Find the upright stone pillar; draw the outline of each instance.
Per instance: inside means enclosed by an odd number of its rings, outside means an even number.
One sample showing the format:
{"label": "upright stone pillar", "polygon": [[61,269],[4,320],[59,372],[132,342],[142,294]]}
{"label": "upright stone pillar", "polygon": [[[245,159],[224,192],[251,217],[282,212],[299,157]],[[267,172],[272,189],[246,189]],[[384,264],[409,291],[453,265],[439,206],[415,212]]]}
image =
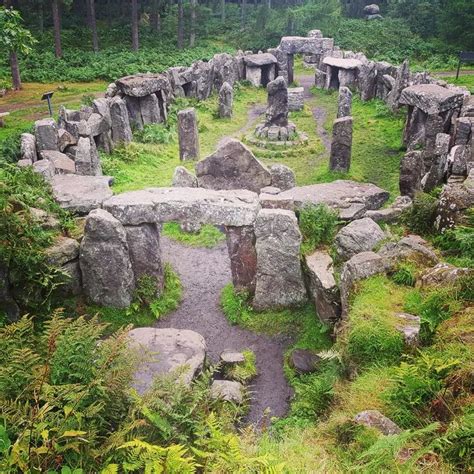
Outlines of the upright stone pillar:
{"label": "upright stone pillar", "polygon": [[219,94],[219,118],[228,118],[232,117],[233,105],[233,88],[228,82],[224,82],[224,83],[220,89]]}
{"label": "upright stone pillar", "polygon": [[347,117],[352,115],[352,93],[348,87],[340,87],[339,90],[338,103],[338,107],[337,118]]}
{"label": "upright stone pillar", "polygon": [[300,247],[302,238],[294,212],[280,209],[262,209],[257,216],[255,227],[257,262],[256,287],[253,303],[254,308],[258,310],[289,307],[303,303],[307,298],[301,267],[300,256]]}
{"label": "upright stone pillar", "polygon": [[130,143],[132,139],[132,133],[126,103],[118,96],[111,99],[110,104],[111,125],[112,133],[112,140],[114,145]]}
{"label": "upright stone pillar", "polygon": [[180,161],[199,159],[199,139],[196,112],[194,108],[189,108],[178,112],[178,131],[179,147]]}
{"label": "upright stone pillar", "polygon": [[416,193],[421,190],[421,183],[424,172],[424,168],[423,151],[409,151],[402,159],[400,165],[400,175],[399,182],[400,194],[403,196],[408,196],[413,199]]}
{"label": "upright stone pillar", "polygon": [[330,157],[330,171],[348,172],[350,168],[352,145],[352,139],[353,119],[349,116],[344,116],[346,117],[339,118],[334,121],[333,128],[333,133]]}
{"label": "upright stone pillar", "polygon": [[268,97],[268,103],[266,111],[266,125],[269,126],[275,125],[280,126],[288,126],[288,90],[287,85],[283,77],[279,76],[267,85]]}
{"label": "upright stone pillar", "polygon": [[255,281],[257,265],[257,256],[255,246],[255,235],[253,226],[244,226],[238,227],[228,226],[225,228],[227,239],[227,246],[230,259],[233,284],[235,289],[239,291],[246,290],[252,297],[255,292]]}
{"label": "upright stone pillar", "polygon": [[135,281],[130,258],[126,233],[122,224],[108,212],[102,209],[92,210],[86,219],[84,235],[80,248],[80,266],[82,274],[84,293],[91,302],[103,306],[108,306],[121,308],[127,307],[131,304],[135,287]]}

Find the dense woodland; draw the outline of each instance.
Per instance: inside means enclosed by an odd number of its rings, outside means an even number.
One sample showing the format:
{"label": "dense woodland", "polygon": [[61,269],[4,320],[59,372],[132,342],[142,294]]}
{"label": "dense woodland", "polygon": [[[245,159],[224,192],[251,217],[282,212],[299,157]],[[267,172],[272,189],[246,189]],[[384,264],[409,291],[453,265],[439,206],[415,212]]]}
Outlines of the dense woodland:
{"label": "dense woodland", "polygon": [[[87,105],[118,77],[139,72],[156,72],[237,49],[258,51],[278,45],[282,35],[304,35],[316,27],[342,47],[397,64],[409,57],[412,70],[454,71],[459,50],[474,50],[474,2],[470,0],[387,0],[380,2],[383,19],[368,21],[361,16],[361,3],[333,0],[206,0],[5,0],[0,17],[0,107],[11,112],[0,132],[0,282],[4,281],[7,267],[22,317],[13,322],[0,310],[0,473],[86,474],[91,473],[376,473],[462,473],[474,471],[474,347],[473,326],[474,210],[467,210],[456,227],[440,234],[433,225],[442,187],[418,194],[397,223],[382,224],[388,245],[413,232],[423,237],[442,262],[471,270],[452,283],[423,288],[418,283],[429,266],[425,259],[402,261],[392,272],[362,280],[352,295],[349,315],[336,340],[329,327],[318,320],[312,302],[293,309],[255,312],[244,295],[227,284],[220,295],[220,306],[230,325],[287,341],[283,370],[293,392],[287,416],[275,420],[269,413],[258,430],[244,424],[250,401],[237,405],[212,398],[208,385],[221,367],[209,364],[190,386],[179,384],[171,377],[159,378],[144,398],[132,388],[136,357],[127,347],[127,329],[152,325],[178,307],[184,294],[179,276],[169,265],[165,269],[165,290],[160,297],[145,284],[139,286],[129,309],[99,308],[78,297],[65,297],[62,291],[68,277],[47,259],[45,251],[60,235],[80,240],[85,221],[65,211],[54,201],[49,184],[29,167],[18,168],[20,134],[32,131],[34,121],[47,115],[47,108],[38,98],[47,90],[54,91],[55,114],[60,103],[74,110]],[[374,183],[390,192],[390,204],[399,193],[400,161],[406,151],[401,142],[407,112],[390,110],[380,99],[364,102],[355,95],[353,103],[354,133],[351,171],[345,174],[329,173],[321,135],[315,132],[315,107],[325,112],[321,129],[329,134],[337,111],[337,94],[313,88],[303,110],[289,116],[309,137],[305,150],[252,150],[266,166],[278,162],[293,168],[298,186],[344,179]],[[246,124],[251,107],[266,105],[266,91],[243,82],[234,86],[233,118],[228,120],[218,118],[216,94],[203,101],[182,97],[171,104],[167,122],[133,130],[133,142],[100,156],[104,174],[115,177],[113,193],[169,185],[178,160],[177,111],[187,107],[197,108],[202,157],[211,154],[224,136],[237,136]],[[319,248],[334,256],[334,237],[342,225],[335,213],[325,206],[307,206],[298,215],[302,235],[301,258]],[[183,233],[177,223],[166,223],[161,234],[185,246],[212,248],[225,243],[222,231],[206,225],[197,233]],[[401,432],[385,436],[376,429],[354,423],[354,415],[364,410],[379,410],[399,426]],[[400,311],[420,316],[420,344],[408,350],[392,316]],[[294,349],[310,350],[321,358],[317,372],[300,375],[288,362]],[[257,372],[255,357],[250,350],[237,375],[239,380],[251,383]],[[473,75],[456,80],[448,75],[445,80],[474,89]],[[312,74],[296,58],[295,77]],[[340,280],[342,263],[335,258],[336,276]]]}

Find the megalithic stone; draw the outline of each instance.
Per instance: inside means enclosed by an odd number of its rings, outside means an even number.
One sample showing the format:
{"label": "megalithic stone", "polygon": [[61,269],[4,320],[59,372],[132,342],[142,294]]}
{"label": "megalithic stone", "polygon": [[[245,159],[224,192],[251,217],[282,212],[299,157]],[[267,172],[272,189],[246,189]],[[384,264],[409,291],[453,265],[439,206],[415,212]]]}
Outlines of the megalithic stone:
{"label": "megalithic stone", "polygon": [[178,112],[178,129],[179,149],[180,161],[199,159],[199,139],[196,112],[194,108],[188,108]]}
{"label": "megalithic stone", "polygon": [[352,110],[352,93],[348,87],[343,86],[339,88],[338,107],[337,118],[351,116]]}
{"label": "megalithic stone", "polygon": [[219,118],[228,118],[232,117],[233,105],[233,88],[228,82],[224,82],[222,86],[219,91]]}
{"label": "megalithic stone", "polygon": [[349,172],[351,160],[352,142],[353,118],[349,116],[335,119],[333,126],[333,136],[330,157],[330,171]]}

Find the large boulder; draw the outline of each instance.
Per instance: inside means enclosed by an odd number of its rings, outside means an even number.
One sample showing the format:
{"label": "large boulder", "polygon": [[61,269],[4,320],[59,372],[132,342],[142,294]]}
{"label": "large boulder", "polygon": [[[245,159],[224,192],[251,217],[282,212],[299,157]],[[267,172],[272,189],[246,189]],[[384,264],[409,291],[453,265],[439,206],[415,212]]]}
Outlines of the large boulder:
{"label": "large boulder", "polygon": [[426,287],[431,286],[447,286],[456,283],[461,278],[465,277],[465,276],[474,274],[474,270],[467,268],[460,268],[443,262],[425,271],[421,276],[416,286]]}
{"label": "large boulder", "polygon": [[396,242],[390,242],[384,245],[378,252],[386,261],[390,265],[395,268],[400,261],[407,260],[414,260],[424,264],[437,264],[439,260],[437,256],[428,245],[427,241],[416,235],[409,235]]}
{"label": "large boulder", "polygon": [[237,140],[230,138],[221,143],[217,150],[212,154],[196,164],[196,173],[200,187],[217,190],[246,189],[257,192],[262,188],[271,184],[272,180],[270,171],[256,159],[252,152],[244,144]]}
{"label": "large boulder", "polygon": [[280,189],[281,191],[285,191],[295,187],[296,185],[296,181],[295,174],[292,169],[284,165],[280,164],[270,165],[271,182],[271,186]]}
{"label": "large boulder", "polygon": [[56,122],[51,118],[39,120],[35,122],[35,129],[34,133],[36,138],[36,147],[38,152],[45,150],[59,150],[58,145],[58,132]]}
{"label": "large boulder", "polygon": [[196,176],[194,175],[183,166],[177,166],[173,174],[172,183],[172,187],[198,187],[198,182]]}
{"label": "large boulder", "polygon": [[333,261],[330,255],[323,251],[316,251],[310,255],[305,257],[305,262],[306,272],[308,279],[308,288],[310,296],[315,304],[316,312],[320,320],[324,323],[333,324],[338,321],[341,315],[341,306],[340,291],[335,279]]}
{"label": "large boulder", "polygon": [[48,247],[45,251],[46,256],[49,264],[56,266],[60,266],[75,259],[79,256],[79,243],[74,239],[67,237],[63,236],[59,236],[54,242],[52,246]]}
{"label": "large boulder", "polygon": [[300,256],[301,235],[295,214],[290,211],[275,209],[262,209],[258,214],[255,226],[257,261],[257,267],[256,288],[253,306],[258,310],[273,308],[293,306],[303,303],[307,298],[301,269]]}
{"label": "large boulder", "polygon": [[114,145],[130,143],[132,139],[132,134],[129,117],[126,104],[120,97],[116,96],[110,100],[110,112],[111,120],[112,140]]}
{"label": "large boulder", "polygon": [[129,251],[126,232],[122,224],[109,213],[102,209],[94,209],[86,219],[84,235],[80,248],[80,265],[83,278],[84,293],[92,303],[100,305],[121,308],[127,307],[131,304],[135,285],[135,281]]}
{"label": "large boulder", "polygon": [[189,330],[169,328],[160,329],[149,327],[132,329],[128,334],[131,349],[138,355],[139,363],[134,378],[134,385],[139,394],[143,394],[151,388],[156,377],[165,376],[169,374],[174,374],[179,382],[189,385],[194,377],[200,372],[204,365],[206,354],[206,344],[204,338],[196,332]]}
{"label": "large boulder", "polygon": [[463,106],[464,95],[461,91],[450,89],[434,84],[420,84],[404,88],[399,99],[400,104],[407,105],[418,108],[426,114],[431,115],[438,114],[455,108],[459,108]]}
{"label": "large boulder", "polygon": [[385,235],[383,231],[378,224],[368,217],[366,217],[361,219],[355,220],[340,230],[335,238],[335,245],[336,251],[339,257],[344,260],[347,260],[359,253],[373,250],[378,243],[384,239]]}

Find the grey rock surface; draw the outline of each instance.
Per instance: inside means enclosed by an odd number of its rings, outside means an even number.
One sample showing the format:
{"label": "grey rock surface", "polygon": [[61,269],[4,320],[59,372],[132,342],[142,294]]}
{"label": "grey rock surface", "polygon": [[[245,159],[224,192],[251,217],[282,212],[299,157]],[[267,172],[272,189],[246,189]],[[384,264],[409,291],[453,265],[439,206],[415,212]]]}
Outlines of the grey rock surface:
{"label": "grey rock surface", "polygon": [[347,117],[352,116],[352,93],[348,87],[340,87],[339,90],[338,101],[338,105],[337,118]]}
{"label": "grey rock surface", "polygon": [[115,83],[120,91],[125,95],[135,97],[143,97],[151,94],[163,89],[164,90],[168,90],[170,86],[167,77],[163,74],[152,74],[148,73],[146,74],[139,74],[128,76],[118,79]]}
{"label": "grey rock surface", "polygon": [[196,112],[194,108],[188,108],[178,112],[178,128],[179,154],[180,160],[193,160],[199,158],[199,138]]}
{"label": "grey rock surface", "polygon": [[110,100],[110,108],[111,122],[112,140],[115,145],[129,143],[132,139],[132,134],[129,117],[126,104],[120,97],[117,96]]}
{"label": "grey rock surface", "polygon": [[57,266],[61,266],[70,261],[78,258],[79,254],[79,243],[74,239],[67,237],[63,236],[59,236],[54,242],[52,246],[48,247],[45,251],[46,256],[48,261],[51,265]]}
{"label": "grey rock surface", "polygon": [[197,187],[198,185],[197,177],[194,175],[183,166],[177,166],[174,171],[172,181],[172,187]]}
{"label": "grey rock surface", "polygon": [[282,191],[286,191],[295,187],[296,185],[296,181],[295,174],[292,169],[285,165],[279,164],[275,164],[270,166],[271,182],[271,186],[278,188]]}
{"label": "grey rock surface", "polygon": [[35,135],[28,133],[22,133],[20,139],[20,155],[22,159],[26,159],[31,160],[32,163],[37,161],[36,140]]}
{"label": "grey rock surface", "polygon": [[393,421],[386,417],[380,412],[377,410],[367,410],[357,414],[353,420],[357,423],[372,428],[376,429],[384,435],[395,435],[401,433],[402,431]]}
{"label": "grey rock surface", "polygon": [[422,180],[424,173],[424,168],[423,153],[420,151],[409,151],[402,159],[400,165],[400,171],[399,186],[401,195],[408,196],[413,199],[416,193],[422,189]]}
{"label": "grey rock surface", "polygon": [[35,121],[34,134],[36,138],[36,144],[37,152],[40,152],[44,150],[59,150],[58,145],[58,134],[56,122],[51,118]]}
{"label": "grey rock surface", "polygon": [[321,358],[316,354],[308,350],[302,349],[294,349],[291,353],[289,357],[289,364],[297,373],[301,374],[305,374],[315,372],[318,368],[320,364]]}
{"label": "grey rock surface", "polygon": [[210,394],[212,398],[240,404],[244,401],[244,387],[241,383],[236,381],[220,380],[214,380],[211,386]]}
{"label": "grey rock surface", "polygon": [[232,117],[233,107],[233,88],[228,82],[224,82],[222,86],[219,91],[219,118],[228,118]]}
{"label": "grey rock surface", "polygon": [[344,116],[335,120],[333,124],[331,149],[330,154],[330,161],[329,166],[331,171],[348,172],[350,168],[352,149],[353,117]]}
{"label": "grey rock surface", "polygon": [[72,160],[65,154],[58,151],[49,150],[45,150],[41,152],[42,159],[47,160],[51,162],[54,168],[54,173],[58,175],[73,174],[76,172],[75,162]]}
{"label": "grey rock surface", "polygon": [[400,104],[413,106],[421,110],[427,114],[438,114],[454,108],[460,108],[463,104],[464,94],[458,91],[450,89],[434,84],[421,84],[404,88],[399,99]]}
{"label": "grey rock surface", "polygon": [[267,107],[265,115],[266,115],[266,125],[269,126],[275,125],[285,127],[288,123],[288,90],[286,82],[282,76],[279,76],[267,85],[268,99]]}

